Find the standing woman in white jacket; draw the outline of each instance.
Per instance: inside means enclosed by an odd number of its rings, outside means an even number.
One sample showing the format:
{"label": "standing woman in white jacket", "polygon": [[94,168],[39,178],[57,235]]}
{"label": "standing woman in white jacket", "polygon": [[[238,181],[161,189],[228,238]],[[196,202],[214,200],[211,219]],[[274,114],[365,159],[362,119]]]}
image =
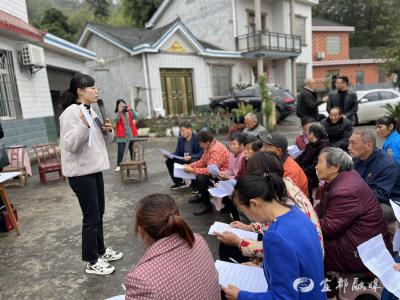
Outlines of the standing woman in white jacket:
{"label": "standing woman in white jacket", "polygon": [[82,239],[82,259],[87,262],[86,273],[102,275],[110,274],[116,269],[107,262],[122,258],[123,254],[105,247],[103,233],[103,216],[105,207],[104,186],[102,171],[110,167],[107,153],[106,144],[112,142],[114,135],[110,122],[105,120],[104,126],[90,106],[98,101],[99,91],[95,84],[95,80],[88,75],[79,74],[71,79],[70,88],[64,93],[66,101],[64,107],[64,111],[60,117],[60,140],[62,169],[64,176],[68,177],[69,184],[77,197],[83,214]]}

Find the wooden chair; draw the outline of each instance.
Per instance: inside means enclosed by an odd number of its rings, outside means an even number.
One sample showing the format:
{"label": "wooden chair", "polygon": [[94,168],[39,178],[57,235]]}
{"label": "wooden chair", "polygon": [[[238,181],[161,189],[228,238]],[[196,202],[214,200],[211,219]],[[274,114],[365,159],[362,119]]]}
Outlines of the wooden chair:
{"label": "wooden chair", "polygon": [[[57,152],[55,144],[44,144],[40,145],[36,145],[32,146],[35,152],[39,169],[40,181],[42,184],[46,184],[49,181],[59,180],[61,179],[65,180],[65,178],[62,174],[61,163],[60,157]],[[53,172],[57,172],[59,177],[53,178],[47,178],[47,173],[51,173]]]}
{"label": "wooden chair", "polygon": [[14,182],[14,180],[10,181],[5,184],[6,186],[16,184],[23,186],[27,183],[28,179],[28,171],[26,167],[26,163],[31,163],[26,161],[27,156],[26,153],[26,145],[16,145],[14,146],[8,146],[7,149],[8,154],[10,163],[10,165],[4,168],[3,167],[3,172],[19,172],[22,174],[18,176],[19,183]]}
{"label": "wooden chair", "polygon": [[[145,138],[140,140],[136,140],[134,144],[133,151],[134,151],[133,155],[134,159],[132,160],[127,160],[120,163],[120,169],[121,179],[123,183],[127,183],[129,181],[137,181],[141,182],[148,177],[147,170],[147,165],[144,159],[144,146]],[[131,176],[131,171],[137,171],[139,176]]]}

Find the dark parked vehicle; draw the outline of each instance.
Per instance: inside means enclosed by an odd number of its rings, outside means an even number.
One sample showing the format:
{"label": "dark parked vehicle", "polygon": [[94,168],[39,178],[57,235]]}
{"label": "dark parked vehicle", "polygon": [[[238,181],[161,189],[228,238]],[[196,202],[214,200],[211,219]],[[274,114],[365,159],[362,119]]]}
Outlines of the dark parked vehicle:
{"label": "dark parked vehicle", "polygon": [[[211,101],[210,107],[214,112],[227,111],[231,112],[233,108],[234,109],[238,107],[238,103],[251,104],[254,110],[259,111],[261,108],[261,99],[259,89],[258,87],[250,87],[243,90],[239,91],[235,93],[231,96],[226,98]],[[292,112],[296,111],[296,98],[288,90],[276,87],[268,87],[271,96],[276,105],[276,112],[277,122],[281,121],[291,114]]]}

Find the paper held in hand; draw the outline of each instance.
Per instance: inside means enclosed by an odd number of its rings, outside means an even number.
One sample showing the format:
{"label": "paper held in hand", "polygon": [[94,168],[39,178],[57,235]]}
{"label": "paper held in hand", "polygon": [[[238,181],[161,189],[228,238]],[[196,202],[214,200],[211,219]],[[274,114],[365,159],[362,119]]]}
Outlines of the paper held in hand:
{"label": "paper held in hand", "polygon": [[178,164],[179,163],[174,163],[174,177],[186,179],[196,179],[196,178],[195,174],[185,172],[184,169],[184,165]]}
{"label": "paper held in hand", "polygon": [[209,164],[207,168],[209,173],[215,178],[216,177],[218,177],[220,171],[219,170],[218,166],[214,164]]}
{"label": "paper held in hand", "polygon": [[214,235],[214,233],[222,233],[226,231],[232,232],[242,239],[248,239],[257,240],[258,236],[258,234],[254,232],[246,231],[238,228],[234,228],[232,227],[228,224],[220,222],[214,222],[214,223],[210,228],[208,234],[210,235]]}
{"label": "paper held in hand", "polygon": [[383,239],[382,234],[380,234],[363,243],[357,247],[359,255],[362,261],[367,268],[375,275],[380,279],[383,285],[386,289],[392,293],[397,297],[400,297],[400,272],[396,271],[393,267],[395,265],[395,261],[387,249]]}
{"label": "paper held in hand", "polygon": [[301,154],[301,150],[296,146],[298,145],[291,145],[293,146],[289,146],[287,150],[288,154],[294,159]]}
{"label": "paper held in hand", "polygon": [[169,158],[175,158],[180,160],[184,160],[184,157],[178,156],[164,149],[159,149],[161,153]]}
{"label": "paper held in hand", "polygon": [[208,189],[209,192],[212,196],[221,198],[232,195],[236,181],[235,179],[229,179],[231,180],[221,181],[217,182],[215,188],[212,188]]}
{"label": "paper held in hand", "polygon": [[229,284],[237,286],[240,290],[257,293],[258,292],[266,292],[268,289],[268,285],[262,268],[249,266],[238,264],[231,263],[218,260],[214,263],[218,273],[219,282],[223,287],[227,287]]}

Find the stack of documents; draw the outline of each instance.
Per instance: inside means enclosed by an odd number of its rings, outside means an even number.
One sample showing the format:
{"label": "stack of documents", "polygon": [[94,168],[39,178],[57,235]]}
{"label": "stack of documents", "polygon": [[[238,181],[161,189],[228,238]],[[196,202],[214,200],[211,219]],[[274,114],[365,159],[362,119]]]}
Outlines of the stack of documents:
{"label": "stack of documents", "polygon": [[231,263],[218,260],[215,262],[215,266],[218,272],[219,278],[219,284],[226,288],[229,284],[237,286],[240,290],[257,293],[258,292],[266,292],[268,289],[268,285],[265,278],[264,272],[262,268],[249,266],[238,264]]}
{"label": "stack of documents", "polygon": [[257,240],[258,238],[258,233],[243,230],[238,228],[234,228],[232,227],[228,224],[220,222],[214,222],[214,223],[210,228],[208,234],[211,235],[215,235],[215,233],[222,233],[227,231],[231,232],[235,234],[242,239],[248,239]]}
{"label": "stack of documents", "polygon": [[186,179],[196,179],[196,175],[191,173],[188,173],[184,171],[184,165],[178,164],[179,163],[174,163],[174,177]]}

